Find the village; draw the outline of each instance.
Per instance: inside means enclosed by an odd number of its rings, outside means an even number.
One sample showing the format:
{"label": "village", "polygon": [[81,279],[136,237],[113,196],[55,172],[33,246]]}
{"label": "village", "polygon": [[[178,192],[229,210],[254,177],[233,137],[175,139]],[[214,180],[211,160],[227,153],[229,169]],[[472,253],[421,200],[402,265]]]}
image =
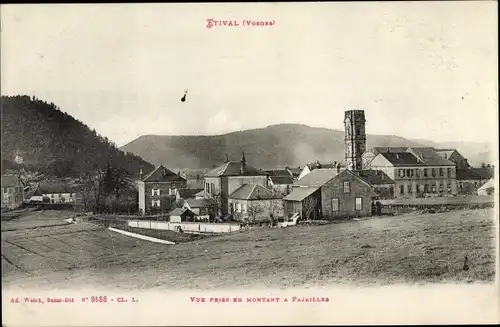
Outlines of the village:
{"label": "village", "polygon": [[[152,171],[144,173],[140,171],[137,179],[127,180],[137,191],[136,212],[126,219],[129,227],[165,229],[188,232],[215,233],[234,231],[246,225],[265,224],[275,227],[286,227],[302,222],[354,219],[392,213],[393,206],[417,205],[428,206],[474,203],[483,196],[489,197],[494,194],[493,166],[472,167],[457,149],[437,149],[429,147],[376,147],[366,150],[365,114],[363,110],[345,111],[344,121],[345,133],[345,156],[327,163],[313,162],[300,167],[280,167],[269,171],[252,166],[252,160],[242,152],[239,159],[226,157],[220,165],[190,179],[185,173],[175,172],[162,164]],[[76,211],[84,211],[85,191],[81,186],[68,184],[63,180],[52,182],[42,180],[30,181],[15,174],[2,176],[2,210],[10,210],[24,206],[72,208]],[[22,166],[22,158],[16,157],[16,162]]]}

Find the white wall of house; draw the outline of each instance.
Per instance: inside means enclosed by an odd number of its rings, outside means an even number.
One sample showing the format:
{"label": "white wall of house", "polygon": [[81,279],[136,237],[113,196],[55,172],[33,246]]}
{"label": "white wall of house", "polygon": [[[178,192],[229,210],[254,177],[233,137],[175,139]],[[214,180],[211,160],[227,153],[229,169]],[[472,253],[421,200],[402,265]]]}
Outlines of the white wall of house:
{"label": "white wall of house", "polygon": [[302,169],[302,170],[298,177],[298,181],[299,180],[311,172],[311,171],[307,165]]}
{"label": "white wall of house", "polygon": [[145,203],[145,184],[143,181],[139,181],[137,182],[138,188],[138,195],[139,199],[138,200],[139,212],[143,214],[145,213],[145,208],[146,210]]}

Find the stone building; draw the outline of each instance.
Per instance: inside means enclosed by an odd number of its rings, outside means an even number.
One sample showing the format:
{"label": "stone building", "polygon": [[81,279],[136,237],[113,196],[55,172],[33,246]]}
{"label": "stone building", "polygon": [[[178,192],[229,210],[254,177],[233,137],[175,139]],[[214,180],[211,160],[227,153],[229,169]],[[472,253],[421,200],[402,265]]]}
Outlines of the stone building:
{"label": "stone building", "polygon": [[246,184],[256,184],[268,188],[268,177],[265,172],[250,165],[248,165],[244,154],[243,152],[240,162],[229,161],[227,157],[225,163],[207,172],[204,176],[205,190],[205,194],[209,197],[215,198],[218,201],[219,205],[218,213],[212,213],[215,215],[225,215],[230,214],[228,203],[228,197],[239,188]]}
{"label": "stone building", "polygon": [[164,212],[168,212],[174,208],[178,189],[186,188],[186,179],[168,169],[162,165],[161,165],[156,168],[144,178],[140,177],[138,182],[139,204],[139,210],[141,214],[151,214]]}
{"label": "stone building", "polygon": [[320,218],[327,219],[343,217],[353,217],[370,216],[372,211],[372,198],[376,197],[372,187],[369,183],[359,176],[356,171],[348,170],[339,171],[332,169],[317,169],[295,183],[292,193],[284,198],[285,215],[290,216],[295,213],[299,213],[301,219],[318,219]]}
{"label": "stone building", "polygon": [[366,149],[365,119],[365,114],[363,110],[350,110],[345,112],[344,127],[345,125],[345,163],[348,170],[362,170],[362,156]]}

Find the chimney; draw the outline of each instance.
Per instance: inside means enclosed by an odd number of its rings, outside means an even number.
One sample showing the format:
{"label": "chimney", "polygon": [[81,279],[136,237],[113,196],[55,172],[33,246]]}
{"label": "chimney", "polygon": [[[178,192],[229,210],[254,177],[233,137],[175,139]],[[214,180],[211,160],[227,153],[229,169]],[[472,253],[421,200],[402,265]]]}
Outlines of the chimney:
{"label": "chimney", "polygon": [[396,159],[399,159],[399,154],[396,154]]}
{"label": "chimney", "polygon": [[242,156],[240,166],[240,173],[242,176],[245,172],[246,168],[246,159],[244,153],[245,152],[242,152]]}
{"label": "chimney", "polygon": [[228,163],[229,161],[228,153],[226,153],[225,156],[226,156],[225,161],[225,163]]}
{"label": "chimney", "polygon": [[142,180],[143,176],[143,171],[141,167],[139,170],[139,179]]}
{"label": "chimney", "polygon": [[340,172],[340,163],[338,163],[336,167],[337,169],[337,174],[341,173]]}

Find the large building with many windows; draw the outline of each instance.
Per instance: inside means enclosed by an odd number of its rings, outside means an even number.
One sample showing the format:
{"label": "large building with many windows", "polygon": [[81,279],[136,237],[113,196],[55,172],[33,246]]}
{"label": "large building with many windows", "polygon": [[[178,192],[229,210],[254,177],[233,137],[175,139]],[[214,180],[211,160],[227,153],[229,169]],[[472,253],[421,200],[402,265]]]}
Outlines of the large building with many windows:
{"label": "large building with many windows", "polygon": [[401,198],[431,196],[452,196],[457,194],[456,171],[456,164],[453,162],[439,155],[433,148],[421,147],[408,147],[405,152],[398,149],[386,148],[383,152],[379,151],[366,165],[371,169],[383,171],[387,175],[394,181],[394,198]]}

